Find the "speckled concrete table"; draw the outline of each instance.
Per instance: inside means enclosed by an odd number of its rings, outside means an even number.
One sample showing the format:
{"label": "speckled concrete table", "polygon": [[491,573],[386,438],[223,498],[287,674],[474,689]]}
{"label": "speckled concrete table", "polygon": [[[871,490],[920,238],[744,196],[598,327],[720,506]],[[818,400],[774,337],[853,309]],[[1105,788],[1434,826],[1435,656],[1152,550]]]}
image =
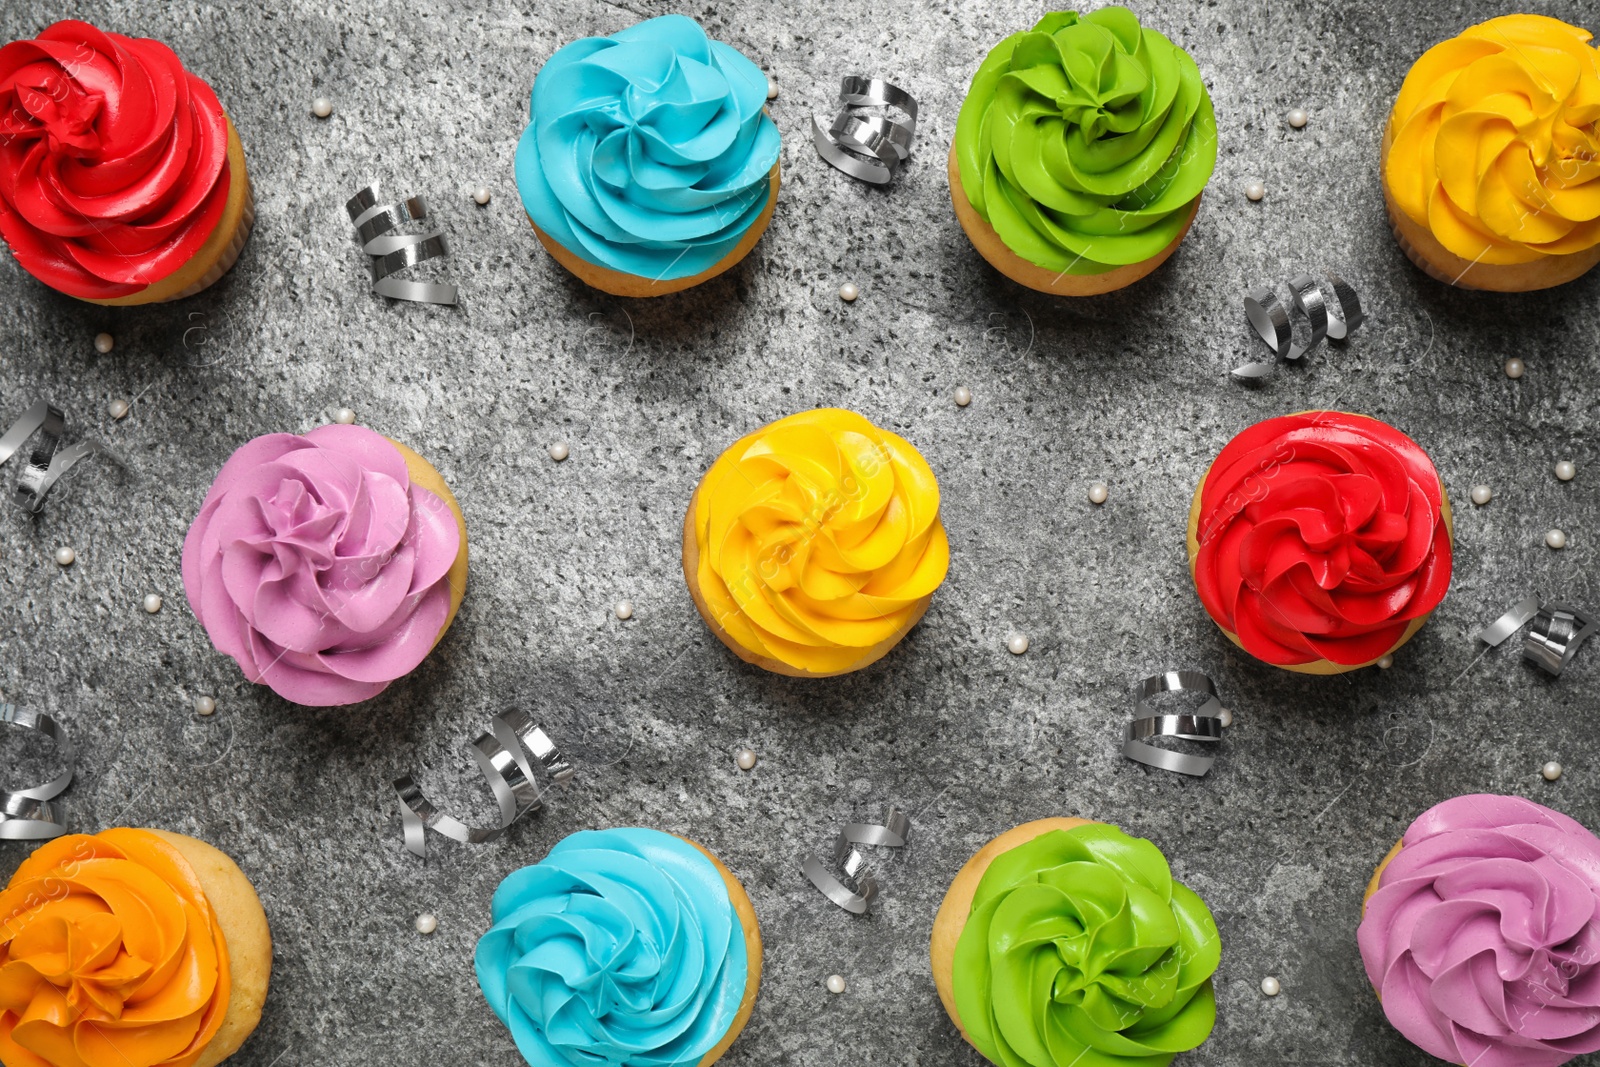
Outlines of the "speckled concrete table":
{"label": "speckled concrete table", "polygon": [[[1372,865],[1425,805],[1467,791],[1521,793],[1600,826],[1592,716],[1600,693],[1600,647],[1552,682],[1505,647],[1473,665],[1472,633],[1528,590],[1598,606],[1600,272],[1558,291],[1517,297],[1447,291],[1409,266],[1386,229],[1376,168],[1381,122],[1410,62],[1432,43],[1507,9],[1493,1],[1315,0],[1290,11],[1249,0],[1144,4],[1141,12],[1196,56],[1214,97],[1222,140],[1217,172],[1188,242],[1151,280],[1108,297],[1066,302],[1017,289],[973,253],[950,212],[943,163],[966,82],[989,45],[1041,14],[1032,3],[594,2],[9,3],[0,14],[5,40],[69,15],[168,41],[220,94],[244,139],[259,205],[256,231],[232,275],[200,297],[162,307],[104,310],[49,293],[0,256],[0,415],[46,395],[137,464],[139,481],[87,460],[38,519],[0,511],[0,678],[4,699],[51,708],[81,743],[80,775],[64,798],[75,828],[149,824],[201,835],[234,855],[257,883],[277,940],[272,997],[242,1067],[521,1062],[478,992],[469,959],[499,879],[578,827],[645,823],[698,838],[746,881],[762,919],[768,954],[759,1008],[727,1064],[978,1064],[938,1006],[925,955],[932,917],[950,877],[983,840],[1023,820],[1063,813],[1113,821],[1156,842],[1215,911],[1224,941],[1217,1031],[1185,1064],[1429,1064],[1387,1025],[1362,972],[1353,932]],[[259,433],[309,430],[338,406],[431,457],[461,497],[472,538],[470,589],[459,621],[418,673],[357,708],[305,709],[250,686],[208,642],[181,594],[179,545],[212,477],[230,450]],[[693,15],[776,77],[785,182],[773,226],[745,265],[695,291],[653,302],[621,302],[581,287],[540,250],[517,201],[510,170],[534,72],[560,43],[677,9]],[[1455,585],[1437,615],[1388,670],[1317,679],[1274,671],[1239,655],[1206,618],[1187,579],[1182,531],[1191,488],[1221,444],[1253,420],[1333,405],[1390,420],[1428,448],[1458,505]],[[718,451],[760,423],[815,405],[848,405],[911,439],[939,474],[954,563],[923,624],[871,670],[806,684],[745,668],[704,629],[678,567],[681,509]],[[489,804],[462,745],[508,702],[530,707],[576,752],[578,783],[498,843],[470,849],[439,841],[425,864],[402,852],[390,778],[415,769],[453,810]],[[1325,265],[1358,283],[1372,318],[1353,343],[1247,390],[1226,374],[1258,349],[1238,306],[1245,288]],[[371,178],[428,198],[454,249],[444,271],[464,292],[458,309],[387,303],[371,293],[342,203]],[[1179,665],[1209,671],[1237,716],[1212,775],[1199,781],[1145,769],[1117,755],[1133,679]],[[867,189],[823,165],[809,144],[809,121],[850,71],[881,72],[920,95],[925,120],[912,161],[891,189]],[[797,870],[846,820],[878,818],[892,800],[914,817],[912,846],[882,859],[883,899],[869,918],[828,906]],[[1581,23],[1592,7],[1540,0],[1536,10]],[[5,766],[45,758],[4,736]],[[0,877],[28,850],[0,843]],[[746,744],[762,754],[748,775],[733,760]],[[1488,507],[1465,503],[1478,482],[1495,489]],[[200,694],[219,701],[209,721],[190,712]],[[1569,533],[1564,552],[1543,547],[1551,526]],[[1084,498],[1094,480],[1111,487],[1103,508]],[[438,915],[437,934],[414,933],[419,912]],[[1568,769],[1554,784],[1537,772],[1552,757]],[[1562,457],[1579,465],[1569,484],[1551,475]],[[309,114],[319,94],[336,105],[325,122]],[[1013,631],[1032,639],[1026,656],[1005,649]],[[1293,106],[1312,114],[1299,132],[1282,118]],[[78,550],[70,569],[50,560],[61,544]]]}

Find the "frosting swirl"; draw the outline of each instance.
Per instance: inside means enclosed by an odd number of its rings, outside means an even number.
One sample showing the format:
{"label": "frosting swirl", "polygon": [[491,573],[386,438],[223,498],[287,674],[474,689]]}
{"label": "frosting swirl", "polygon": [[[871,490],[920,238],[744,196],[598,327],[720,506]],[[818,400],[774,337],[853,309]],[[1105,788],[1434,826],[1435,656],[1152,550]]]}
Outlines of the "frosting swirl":
{"label": "frosting swirl", "polygon": [[45,29],[36,40],[11,42],[0,49],[0,232],[25,270],[58,291],[84,299],[109,299],[133,294],[173,273],[196,254],[221,221],[229,193],[228,121],[215,94],[162,43],[103,32],[81,21],[61,21]]}
{"label": "frosting swirl", "polygon": [[1375,879],[1357,935],[1363,962],[1391,1023],[1409,1040],[1439,1059],[1485,1067],[1551,1067],[1600,1047],[1600,839],[1571,818],[1519,797],[1469,795],[1448,800],[1424,812],[1406,831],[1400,848]]}
{"label": "frosting swirl", "polygon": [[113,828],[95,836],[69,835],[45,843],[21,865],[0,897],[0,1061],[15,1067],[191,1067],[222,1026],[230,1001],[231,983],[227,942],[194,869],[179,851],[152,832]]}
{"label": "frosting swirl", "polygon": [[186,538],[183,553],[183,579],[189,603],[217,648],[237,660],[248,678],[297,703],[323,706],[347,704],[370,698],[417,667],[442,634],[453,610],[450,572],[465,542],[451,508],[436,494],[413,482],[405,459],[395,444],[365,427],[334,424],[303,435],[271,434],[242,445],[224,464]]}
{"label": "frosting swirl", "polygon": [[515,172],[519,192],[532,222],[560,245],[593,265],[661,281],[693,277],[730,254],[764,210],[771,194],[769,175],[779,158],[778,128],[764,112],[768,81],[759,68],[729,45],[709,40],[700,25],[684,15],[669,15],[648,20],[605,38],[582,38],[557,50],[539,72],[531,94],[531,120],[516,149]]}
{"label": "frosting swirl", "polygon": [[739,1013],[749,976],[745,934],[720,871],[707,857],[682,839],[647,828],[579,832],[560,841],[541,863],[512,872],[495,891],[492,904],[493,926],[476,945],[475,964],[479,984],[493,1011],[509,1028],[519,1049],[530,1064],[588,1067],[602,1063],[622,1067],[693,1067],[726,1035]]}
{"label": "frosting swirl", "polygon": [[1221,451],[1196,492],[1190,531],[1191,569],[1201,601],[1212,618],[1249,653],[1275,666],[1295,666],[1324,660],[1342,666],[1366,665],[1387,653],[1441,602],[1450,583],[1452,554],[1448,503],[1433,464],[1414,440],[1375,419],[1337,412],[1307,412],[1263,421],[1239,434]]}
{"label": "frosting swirl", "polygon": [[1010,251],[1043,268],[1074,274],[1096,274],[1154,257],[1181,235],[1214,168],[1218,147],[1212,103],[1193,58],[1160,33],[1143,27],[1131,10],[1113,5],[1082,16],[1072,11],[1047,14],[1033,29],[1007,37],[989,53],[976,74],[959,114],[954,145],[961,184],[973,208],[990,223]]}
{"label": "frosting swirl", "polygon": [[1220,960],[1220,941],[1211,913],[1197,895],[1173,878],[1165,858],[1154,845],[1105,824],[1085,824],[1069,830],[1052,830],[998,856],[982,876],[954,954],[953,985],[961,1025],[975,1048],[994,1064],[1039,1067],[1111,1067],[1127,1060],[1156,1067],[1203,1043],[1215,1023],[1215,1006],[1211,977]]}
{"label": "frosting swirl", "polygon": [[1429,49],[1409,71],[1390,116],[1391,143],[1386,164],[1386,184],[1398,207],[1453,254],[1475,262],[1504,265],[1585,251],[1600,243],[1600,52],[1588,46],[1591,33],[1544,15],[1514,14],[1489,20]]}
{"label": "frosting swirl", "polygon": [[852,669],[867,651],[912,627],[949,569],[949,543],[939,515],[939,487],[926,461],[907,441],[848,410],[818,409],[789,416],[746,436],[722,454],[706,474],[691,505],[689,533],[699,550],[694,577],[705,610],[740,647],[806,672],[824,674]]}

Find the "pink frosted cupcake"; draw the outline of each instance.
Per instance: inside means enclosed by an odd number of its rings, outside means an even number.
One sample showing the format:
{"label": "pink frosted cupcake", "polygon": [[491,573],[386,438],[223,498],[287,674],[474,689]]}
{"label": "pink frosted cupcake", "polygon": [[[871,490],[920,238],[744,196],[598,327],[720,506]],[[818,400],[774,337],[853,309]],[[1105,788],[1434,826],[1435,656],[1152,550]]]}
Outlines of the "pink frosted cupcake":
{"label": "pink frosted cupcake", "polygon": [[440,474],[417,453],[364,427],[328,424],[302,436],[272,433],[241,446],[224,464],[184,542],[183,577],[187,599],[216,647],[236,659],[248,678],[299,704],[322,706],[345,705],[368,699],[417,667],[450,626],[463,598],[467,571],[467,536],[461,509]]}

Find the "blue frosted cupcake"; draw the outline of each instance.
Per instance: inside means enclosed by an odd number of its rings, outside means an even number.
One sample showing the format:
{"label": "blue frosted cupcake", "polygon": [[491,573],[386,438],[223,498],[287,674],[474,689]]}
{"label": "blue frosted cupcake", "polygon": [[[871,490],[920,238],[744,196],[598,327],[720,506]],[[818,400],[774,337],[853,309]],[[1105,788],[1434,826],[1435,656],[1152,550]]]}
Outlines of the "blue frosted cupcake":
{"label": "blue frosted cupcake", "polygon": [[653,829],[617,829],[574,833],[556,845],[542,862],[513,872],[499,885],[492,902],[493,927],[478,942],[475,959],[478,982],[493,1011],[508,1027],[524,1059],[537,1067],[708,1067],[730,1047],[751,1016],[759,984],[763,950],[753,906],[741,884],[717,859],[697,844]]}
{"label": "blue frosted cupcake", "polygon": [[531,120],[517,146],[515,170],[519,193],[541,243],[560,263],[590,285],[618,296],[654,296],[690,288],[731,268],[752,249],[769,222],[778,197],[780,136],[764,109],[768,82],[762,71],[732,47],[708,39],[701,27],[687,16],[671,15],[645,21],[609,37],[579,39],[557,50],[538,74],[531,94]]}

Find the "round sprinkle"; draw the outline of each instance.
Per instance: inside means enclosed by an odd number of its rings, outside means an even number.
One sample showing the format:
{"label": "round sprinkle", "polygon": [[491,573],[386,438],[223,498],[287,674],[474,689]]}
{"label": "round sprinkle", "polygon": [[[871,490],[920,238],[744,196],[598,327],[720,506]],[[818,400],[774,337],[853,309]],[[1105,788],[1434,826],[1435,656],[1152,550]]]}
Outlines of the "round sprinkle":
{"label": "round sprinkle", "polygon": [[1218,711],[1218,717],[1221,724],[1224,728],[1231,727],[1234,720],[1232,709],[1223,708]]}
{"label": "round sprinkle", "polygon": [[1261,980],[1261,992],[1267,996],[1272,997],[1278,996],[1281,991],[1281,983],[1275,976],[1267,976]]}
{"label": "round sprinkle", "polygon": [[955,404],[959,407],[967,407],[972,401],[972,394],[969,388],[965,386],[961,386],[954,390],[953,397]]}
{"label": "round sprinkle", "polygon": [[1575,464],[1569,460],[1563,460],[1556,463],[1554,469],[1555,476],[1561,481],[1570,481],[1574,479],[1576,472]]}
{"label": "round sprinkle", "polygon": [[736,755],[737,766],[743,771],[750,771],[755,767],[758,761],[758,755],[753,749],[745,748],[738,751]]}
{"label": "round sprinkle", "polygon": [[549,447],[548,452],[552,460],[559,462],[566,460],[570,454],[570,450],[567,443],[558,441]]}
{"label": "round sprinkle", "polygon": [[1525,364],[1520,358],[1511,358],[1506,361],[1504,367],[1504,371],[1507,377],[1513,379],[1518,379],[1522,377],[1525,371]]}
{"label": "round sprinkle", "polygon": [[332,101],[325,97],[316,97],[312,103],[312,112],[314,116],[320,119],[325,119],[331,116],[333,109]]}
{"label": "round sprinkle", "polygon": [[1552,549],[1563,549],[1567,544],[1567,536],[1561,529],[1550,529],[1545,536],[1545,544]]}
{"label": "round sprinkle", "polygon": [[857,300],[860,294],[859,288],[854,282],[841,285],[838,292],[840,299],[848,303]]}
{"label": "round sprinkle", "polygon": [[486,186],[479,185],[473,192],[472,197],[475,203],[481,206],[489,205],[491,198],[491,190]]}
{"label": "round sprinkle", "polygon": [[828,991],[834,994],[842,994],[846,989],[846,981],[841,975],[835,974],[828,977],[825,984]]}
{"label": "round sprinkle", "polygon": [[114,339],[113,335],[107,332],[101,332],[96,335],[93,342],[95,350],[101,354],[108,354],[114,349]]}
{"label": "round sprinkle", "polygon": [[351,409],[347,407],[341,407],[334,412],[333,418],[335,423],[347,425],[353,424],[356,420],[356,413]]}
{"label": "round sprinkle", "polygon": [[438,929],[438,920],[432,913],[422,913],[415,919],[415,927],[418,933],[424,935],[430,935]]}
{"label": "round sprinkle", "polygon": [[1262,200],[1266,194],[1266,189],[1263,183],[1254,181],[1246,184],[1244,191],[1246,196],[1250,201],[1254,202]]}
{"label": "round sprinkle", "polygon": [[1028,637],[1024,634],[1018,633],[1012,635],[1007,642],[1007,647],[1010,652],[1015,655],[1023,655],[1028,651],[1030,643]]}
{"label": "round sprinkle", "polygon": [[1551,760],[1543,764],[1540,772],[1543,778],[1548,781],[1556,781],[1563,775],[1563,767],[1559,762]]}
{"label": "round sprinkle", "polygon": [[1492,499],[1492,492],[1491,487],[1485,484],[1480,484],[1473,487],[1470,492],[1470,498],[1475,505],[1482,506],[1488,504]]}
{"label": "round sprinkle", "polygon": [[767,99],[772,100],[777,98],[779,94],[779,86],[775,79],[769,75],[767,79]]}
{"label": "round sprinkle", "polygon": [[1290,126],[1297,129],[1305,128],[1309,120],[1308,113],[1303,109],[1297,108],[1290,111],[1287,116],[1287,120]]}
{"label": "round sprinkle", "polygon": [[1101,482],[1095,482],[1088,488],[1088,498],[1090,502],[1096,505],[1102,505],[1108,500],[1109,494],[1109,490],[1105,483]]}
{"label": "round sprinkle", "polygon": [[154,614],[160,611],[163,603],[161,596],[155,593],[151,593],[144,596],[142,603],[143,610],[150,614]]}
{"label": "round sprinkle", "polygon": [[215,699],[209,696],[202,696],[195,699],[194,704],[194,709],[197,714],[203,717],[207,717],[211,716],[215,713],[217,706]]}
{"label": "round sprinkle", "polygon": [[631,601],[626,599],[618,601],[615,605],[614,611],[616,618],[620,620],[627,620],[631,619],[634,613],[634,607]]}
{"label": "round sprinkle", "polygon": [[119,420],[125,417],[129,413],[130,405],[127,400],[117,399],[110,402],[108,406],[108,412],[114,420]]}
{"label": "round sprinkle", "polygon": [[75,550],[69,546],[62,546],[55,549],[53,553],[53,559],[59,566],[66,567],[72,565],[75,561],[76,557]]}
{"label": "round sprinkle", "polygon": [[1394,658],[1392,653],[1387,653],[1378,659],[1376,665],[1381,669],[1386,670],[1391,668],[1394,664]]}

